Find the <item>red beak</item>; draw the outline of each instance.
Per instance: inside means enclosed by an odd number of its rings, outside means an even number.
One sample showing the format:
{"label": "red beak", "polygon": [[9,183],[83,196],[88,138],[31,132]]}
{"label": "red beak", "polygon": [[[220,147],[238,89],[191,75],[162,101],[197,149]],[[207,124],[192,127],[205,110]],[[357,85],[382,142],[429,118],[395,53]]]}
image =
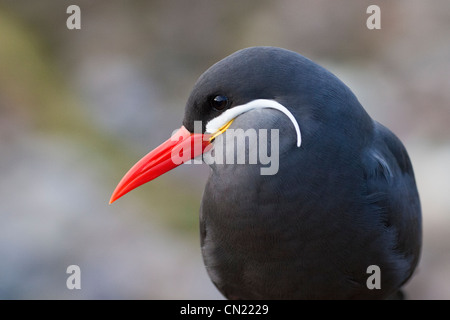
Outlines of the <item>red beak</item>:
{"label": "red beak", "polygon": [[132,190],[144,184],[177,167],[183,163],[200,155],[209,150],[210,140],[210,135],[204,134],[190,133],[183,125],[173,136],[145,156],[134,165],[126,174],[118,184],[110,199],[110,204]]}

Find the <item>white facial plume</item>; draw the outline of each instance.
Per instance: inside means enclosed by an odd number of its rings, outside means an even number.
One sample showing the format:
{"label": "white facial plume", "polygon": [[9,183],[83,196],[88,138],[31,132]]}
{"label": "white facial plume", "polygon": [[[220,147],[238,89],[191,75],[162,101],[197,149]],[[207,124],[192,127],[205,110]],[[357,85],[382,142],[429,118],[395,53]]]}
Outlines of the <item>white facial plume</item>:
{"label": "white facial plume", "polygon": [[258,99],[249,102],[243,105],[240,105],[227,110],[219,116],[209,121],[206,126],[206,133],[214,133],[218,131],[229,122],[244,113],[252,110],[259,109],[269,108],[278,110],[286,115],[290,119],[293,124],[296,131],[297,139],[297,147],[301,147],[301,134],[299,126],[297,121],[291,112],[284,106],[277,102],[273,100],[263,99]]}

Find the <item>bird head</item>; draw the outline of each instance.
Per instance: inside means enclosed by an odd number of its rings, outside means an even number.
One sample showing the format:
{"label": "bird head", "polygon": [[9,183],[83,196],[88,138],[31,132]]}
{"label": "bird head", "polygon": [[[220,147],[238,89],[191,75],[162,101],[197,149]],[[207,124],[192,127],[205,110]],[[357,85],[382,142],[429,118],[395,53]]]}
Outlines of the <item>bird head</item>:
{"label": "bird head", "polygon": [[277,116],[288,119],[292,128],[289,132],[289,143],[301,149],[303,126],[307,128],[311,135],[322,136],[315,131],[320,130],[320,122],[332,123],[345,112],[350,118],[354,112],[364,112],[362,108],[351,108],[341,105],[350,100],[357,102],[350,105],[360,105],[349,89],[338,79],[328,71],[301,55],[285,49],[270,47],[253,47],[238,51],[215,64],[202,74],[195,84],[186,104],[183,125],[172,137],[149,153],[133,166],[118,184],[111,198],[110,204],[135,188],[155,178],[191,159],[199,156],[211,149],[215,139],[226,131],[236,119],[241,117],[247,127],[258,128],[258,122],[250,116],[241,116],[256,110],[270,109],[278,112]]}

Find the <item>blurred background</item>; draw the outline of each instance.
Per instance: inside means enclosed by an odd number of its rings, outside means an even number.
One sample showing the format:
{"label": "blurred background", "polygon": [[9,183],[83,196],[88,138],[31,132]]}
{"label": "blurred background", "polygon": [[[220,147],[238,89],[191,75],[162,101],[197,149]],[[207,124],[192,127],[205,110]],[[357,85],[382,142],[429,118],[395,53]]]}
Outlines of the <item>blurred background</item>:
{"label": "blurred background", "polygon": [[[110,206],[108,200],[118,181],[139,158],[170,136],[173,130],[180,127],[186,99],[198,76],[215,62],[241,48],[257,45],[279,46],[299,52],[332,71],[350,87],[371,116],[393,130],[404,143],[412,159],[422,203],[424,224],[424,246],[420,265],[406,289],[408,297],[414,299],[450,299],[450,36],[450,2],[446,0],[427,2],[416,0],[377,1],[269,0],[230,1],[183,0],[121,1],[0,0],[0,299],[223,299],[208,278],[201,259],[198,229],[198,209],[209,168],[205,165],[185,165],[136,190]],[[71,3],[81,7],[81,30],[68,30],[66,9]],[[68,290],[66,269],[71,263],[81,267],[81,290]],[[377,3],[381,9],[381,30],[368,30],[366,8]]]}

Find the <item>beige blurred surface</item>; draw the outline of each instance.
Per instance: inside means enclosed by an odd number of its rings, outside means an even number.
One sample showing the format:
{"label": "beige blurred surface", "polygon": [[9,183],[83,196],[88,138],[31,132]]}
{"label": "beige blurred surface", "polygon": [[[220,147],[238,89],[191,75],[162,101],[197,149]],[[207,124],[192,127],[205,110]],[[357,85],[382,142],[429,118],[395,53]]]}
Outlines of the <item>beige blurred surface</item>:
{"label": "beige blurred surface", "polygon": [[[371,116],[394,131],[405,144],[413,163],[423,208],[424,244],[421,263],[405,291],[411,299],[450,299],[450,125],[450,2],[437,0],[432,2],[399,0],[390,2],[372,1],[216,1],[74,1],[81,9],[81,30],[67,30],[67,2],[48,0],[36,2],[4,0],[0,7],[0,299],[92,299],[96,298],[179,299],[222,299],[210,281],[202,264],[198,232],[198,210],[208,169],[205,165],[183,166],[134,192],[111,206],[106,203],[118,180],[138,158],[167,138],[181,123],[186,99],[198,76],[213,63],[240,48],[257,45],[274,45],[297,51],[332,71],[350,87]],[[67,265],[78,264],[82,271],[82,290],[69,291],[65,286]],[[381,30],[368,30],[366,9],[371,3],[381,6]]]}

